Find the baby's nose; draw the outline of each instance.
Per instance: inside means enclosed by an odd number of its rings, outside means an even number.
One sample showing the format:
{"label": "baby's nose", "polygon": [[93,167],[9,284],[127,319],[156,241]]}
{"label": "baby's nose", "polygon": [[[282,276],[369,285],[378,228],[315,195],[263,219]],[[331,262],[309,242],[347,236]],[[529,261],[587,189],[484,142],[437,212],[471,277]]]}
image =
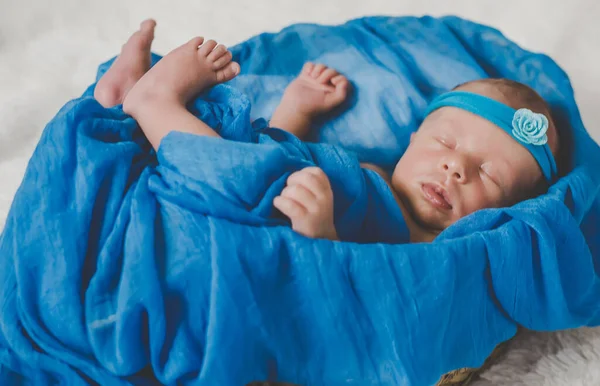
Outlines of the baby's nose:
{"label": "baby's nose", "polygon": [[455,160],[455,161],[443,163],[443,168],[446,173],[453,179],[460,183],[466,182],[467,178],[466,168],[462,162]]}

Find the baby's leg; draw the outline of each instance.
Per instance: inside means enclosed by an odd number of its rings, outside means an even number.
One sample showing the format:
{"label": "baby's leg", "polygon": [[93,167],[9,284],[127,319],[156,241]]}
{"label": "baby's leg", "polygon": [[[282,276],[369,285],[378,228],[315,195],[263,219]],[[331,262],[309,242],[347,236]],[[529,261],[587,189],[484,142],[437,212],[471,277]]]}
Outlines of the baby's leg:
{"label": "baby's leg", "polygon": [[173,130],[208,136],[219,136],[211,128],[188,111],[186,105],[192,98],[201,92],[217,84],[232,80],[239,72],[239,65],[232,61],[232,55],[223,45],[217,46],[216,42],[212,40],[205,42],[203,38],[197,37],[169,53],[142,77],[134,86],[124,100],[123,110],[135,118],[151,144],[157,150],[163,137]]}
{"label": "baby's leg", "polygon": [[151,64],[151,46],[154,36],[154,30],[157,23],[153,20],[149,19],[142,23],[139,30],[133,34],[123,46],[120,54],[115,60],[107,72],[101,78],[98,82],[95,89],[94,94],[95,99],[104,107],[111,107],[123,103],[124,98],[133,86],[148,70]]}

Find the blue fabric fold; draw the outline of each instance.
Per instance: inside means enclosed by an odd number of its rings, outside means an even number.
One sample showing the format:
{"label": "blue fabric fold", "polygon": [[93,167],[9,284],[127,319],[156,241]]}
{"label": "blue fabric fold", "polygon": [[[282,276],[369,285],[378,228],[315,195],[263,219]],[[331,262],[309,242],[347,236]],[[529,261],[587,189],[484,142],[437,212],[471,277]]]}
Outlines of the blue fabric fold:
{"label": "blue fabric fold", "polygon": [[[293,25],[278,33],[258,35],[232,49],[243,71],[229,86],[218,86],[191,104],[190,109],[222,134],[225,139],[204,138],[180,133],[169,133],[155,154],[134,121],[119,108],[103,109],[93,98],[93,85],[80,97],[66,104],[47,126],[32,157],[0,237],[0,384],[147,384],[240,385],[255,380],[272,379],[311,385],[354,384],[433,384],[445,371],[481,365],[497,344],[513,337],[519,325],[540,331],[599,325],[600,283],[597,270],[600,247],[600,150],[583,127],[567,76],[550,58],[522,50],[495,30],[460,19],[368,17],[337,26]],[[430,99],[460,83],[486,76],[509,77],[534,87],[551,105],[564,137],[572,144],[572,170],[542,196],[508,208],[482,210],[459,221],[429,244],[406,244],[404,226],[381,177],[359,168],[359,161],[376,162],[390,169],[402,154]],[[355,92],[344,113],[333,115],[311,139],[322,144],[302,142],[255,119],[270,116],[285,87],[308,59],[338,68],[354,83]],[[336,196],[336,223],[347,242],[309,239],[296,234],[270,204],[292,172],[316,163],[330,175]],[[100,67],[100,77],[111,62]]]}

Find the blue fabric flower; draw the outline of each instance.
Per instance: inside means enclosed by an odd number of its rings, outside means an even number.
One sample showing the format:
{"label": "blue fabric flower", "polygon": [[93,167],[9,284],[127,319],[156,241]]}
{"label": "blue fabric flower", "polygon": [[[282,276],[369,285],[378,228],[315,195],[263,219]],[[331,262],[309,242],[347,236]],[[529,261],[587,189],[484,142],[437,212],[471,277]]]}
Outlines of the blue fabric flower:
{"label": "blue fabric flower", "polygon": [[547,117],[543,114],[535,113],[528,109],[523,108],[516,111],[513,117],[512,125],[513,127],[512,134],[515,138],[524,143],[539,146],[546,144],[548,140],[546,133],[549,125]]}

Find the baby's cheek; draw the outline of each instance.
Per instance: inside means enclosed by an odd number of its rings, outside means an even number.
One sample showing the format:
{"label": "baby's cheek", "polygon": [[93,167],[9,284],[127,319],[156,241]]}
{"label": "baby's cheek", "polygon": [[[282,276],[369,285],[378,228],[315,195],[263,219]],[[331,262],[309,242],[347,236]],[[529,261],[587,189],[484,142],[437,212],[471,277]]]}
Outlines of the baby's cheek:
{"label": "baby's cheek", "polygon": [[461,217],[468,215],[478,210],[488,208],[497,207],[498,203],[494,198],[490,197],[483,192],[477,191],[478,192],[473,192],[463,199],[464,208],[464,212]]}

